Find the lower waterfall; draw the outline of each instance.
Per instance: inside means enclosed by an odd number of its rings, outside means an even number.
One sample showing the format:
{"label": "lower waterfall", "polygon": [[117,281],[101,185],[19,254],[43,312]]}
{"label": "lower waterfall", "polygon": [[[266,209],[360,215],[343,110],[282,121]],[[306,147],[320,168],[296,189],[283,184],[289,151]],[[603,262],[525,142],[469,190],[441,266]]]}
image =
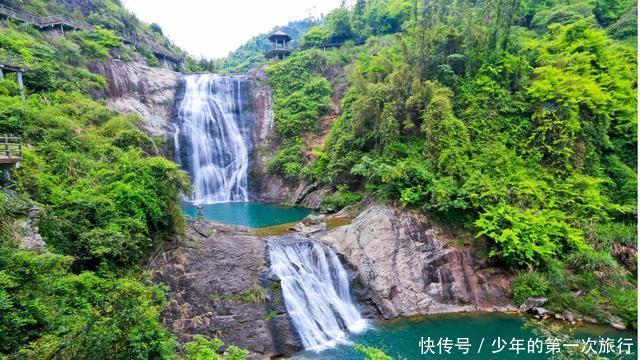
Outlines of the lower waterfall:
{"label": "lower waterfall", "polygon": [[237,201],[248,201],[248,179],[249,155],[252,145],[253,114],[250,109],[246,80],[239,76],[224,76],[212,74],[199,74],[184,76],[184,92],[177,100],[177,126],[175,136],[176,161],[188,170],[191,176],[194,190],[189,200],[198,204]]}
{"label": "lower waterfall", "polygon": [[345,330],[354,333],[361,332],[367,328],[367,322],[360,314],[350,295],[349,280],[347,273],[333,250],[316,243],[308,241],[281,243],[270,242],[269,251],[272,272],[280,278],[285,305],[288,313],[300,337],[305,349],[318,351],[332,347],[339,343],[348,341]]}

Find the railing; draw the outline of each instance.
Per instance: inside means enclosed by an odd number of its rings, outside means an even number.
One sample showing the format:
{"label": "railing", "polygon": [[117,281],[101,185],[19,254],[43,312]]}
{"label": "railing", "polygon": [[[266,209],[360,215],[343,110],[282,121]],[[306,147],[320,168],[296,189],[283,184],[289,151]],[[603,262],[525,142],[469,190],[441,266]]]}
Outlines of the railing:
{"label": "railing", "polygon": [[305,45],[300,47],[301,50],[305,50],[313,48],[320,48],[324,49],[331,48],[335,48],[340,47],[346,44],[351,44],[355,46],[358,46],[363,45],[367,42],[363,41],[360,41],[356,42],[344,41],[346,42],[336,43],[328,43],[316,45]]}
{"label": "railing", "polygon": [[[90,26],[84,24],[74,23],[62,16],[57,15],[51,16],[41,16],[12,8],[3,4],[0,4],[0,15],[13,18],[25,22],[27,22],[42,29],[46,27],[59,25],[77,29],[89,30]],[[172,54],[156,46],[149,45],[154,54],[179,64],[184,59],[184,55],[182,56]],[[117,34],[123,39],[123,43],[137,47],[138,43],[129,35],[123,34]]]}
{"label": "railing", "polygon": [[287,44],[274,43],[271,50],[289,50]]}
{"label": "railing", "polygon": [[20,20],[20,21],[27,22],[35,26],[42,28],[49,26],[61,25],[65,25],[68,27],[75,28],[79,29],[84,27],[82,25],[76,24],[68,20],[62,16],[57,15],[53,16],[41,16],[24,11],[18,10],[7,6],[3,4],[0,4],[0,14],[9,17]]}
{"label": "railing", "polygon": [[4,51],[3,52],[0,48],[0,64],[17,68],[24,68],[25,66],[24,59],[22,56]]}
{"label": "railing", "polygon": [[22,159],[22,147],[21,138],[13,135],[0,135],[0,163],[16,162]]}
{"label": "railing", "polygon": [[[179,63],[182,62],[185,56],[183,55],[178,55],[172,54],[161,48],[153,44],[146,44],[150,49],[153,53],[155,55],[171,61],[175,63]],[[122,43],[133,46],[135,48],[139,47],[140,45],[131,35],[122,33],[115,33],[122,39]]]}
{"label": "railing", "polygon": [[0,14],[4,15],[8,17],[12,17],[23,21],[31,23],[38,26],[39,22],[40,16],[12,8],[7,6],[3,4],[0,4]]}

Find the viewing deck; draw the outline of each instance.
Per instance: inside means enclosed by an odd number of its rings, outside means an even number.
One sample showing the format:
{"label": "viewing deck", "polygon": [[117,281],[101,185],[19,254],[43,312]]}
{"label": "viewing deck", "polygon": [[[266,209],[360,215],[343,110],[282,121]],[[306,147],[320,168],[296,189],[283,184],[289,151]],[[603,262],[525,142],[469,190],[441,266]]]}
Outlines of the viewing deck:
{"label": "viewing deck", "polygon": [[23,159],[22,148],[21,138],[11,135],[0,135],[0,164],[15,164]]}

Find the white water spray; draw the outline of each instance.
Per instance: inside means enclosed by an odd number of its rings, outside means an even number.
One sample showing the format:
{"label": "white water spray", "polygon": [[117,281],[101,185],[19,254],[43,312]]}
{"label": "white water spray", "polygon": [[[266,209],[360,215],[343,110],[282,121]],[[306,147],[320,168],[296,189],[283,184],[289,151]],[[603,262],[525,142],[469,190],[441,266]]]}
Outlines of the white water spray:
{"label": "white water spray", "polygon": [[273,242],[269,245],[271,269],[281,280],[281,286],[287,311],[301,339],[305,349],[319,351],[332,347],[339,343],[347,343],[347,335],[346,330],[353,333],[361,332],[367,328],[367,322],[361,316],[350,295],[349,280],[347,273],[340,262],[335,252],[316,243],[308,241],[280,244]]}
{"label": "white water spray", "polygon": [[178,105],[178,124],[179,128],[176,132],[176,152],[180,162],[186,166],[191,174],[194,191],[189,200],[197,204],[202,204],[235,201],[248,201],[248,181],[249,153],[251,145],[251,132],[253,124],[253,117],[249,108],[246,90],[246,82],[242,77],[223,76],[211,74],[185,75],[184,94]]}

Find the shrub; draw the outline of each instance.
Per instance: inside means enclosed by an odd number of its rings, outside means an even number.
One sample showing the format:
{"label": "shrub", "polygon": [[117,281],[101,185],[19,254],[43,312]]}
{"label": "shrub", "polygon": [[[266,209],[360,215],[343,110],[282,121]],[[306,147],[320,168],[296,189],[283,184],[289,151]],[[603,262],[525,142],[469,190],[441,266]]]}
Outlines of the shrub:
{"label": "shrub", "polygon": [[225,343],[218,339],[212,339],[210,340],[201,335],[195,335],[191,341],[184,344],[186,360],[242,360],[246,359],[248,352],[245,350],[240,349],[234,346],[229,346],[222,356],[219,353]]}
{"label": "shrub", "polygon": [[636,246],[637,242],[637,228],[636,224],[630,224],[618,222],[609,222],[605,223],[599,223],[589,232],[589,236],[596,247],[603,250],[609,249],[614,244],[619,244],[627,246]]}
{"label": "shrub", "polygon": [[356,350],[364,355],[365,359],[370,360],[392,360],[392,358],[384,353],[382,350],[374,347],[368,347],[360,344],[356,344],[355,347]]}
{"label": "shrub", "polygon": [[16,82],[8,79],[3,79],[1,80],[0,81],[0,96],[14,96],[19,95],[19,91],[18,86]]}
{"label": "shrub", "polygon": [[328,211],[332,212],[337,211],[349,205],[354,204],[361,201],[363,197],[361,193],[353,192],[348,190],[347,186],[338,186],[338,191],[331,195],[325,197],[322,201],[320,205],[320,209],[324,211]]}
{"label": "shrub", "polygon": [[567,264],[573,267],[577,273],[597,273],[609,275],[613,275],[620,274],[622,270],[620,266],[611,255],[610,252],[590,250],[585,250],[572,253],[567,259]]}
{"label": "shrub", "polygon": [[614,314],[620,316],[624,321],[626,325],[637,329],[637,316],[638,312],[637,305],[637,290],[623,287],[613,287],[609,289],[613,294],[610,298],[610,304]]}
{"label": "shrub", "polygon": [[559,255],[572,249],[580,250],[586,248],[581,232],[566,223],[564,214],[559,211],[551,210],[522,210],[510,205],[502,204],[491,208],[481,214],[475,224],[480,230],[477,236],[487,236],[492,242],[490,256],[499,258],[512,265],[522,266],[527,265],[539,265],[544,263],[553,256]]}
{"label": "shrub", "polygon": [[267,161],[267,170],[271,173],[277,173],[283,175],[286,179],[293,180],[298,178],[302,170],[302,166],[304,145],[301,139],[286,140],[283,147],[272,157]]}
{"label": "shrub", "polygon": [[518,306],[531,297],[537,297],[546,296],[549,288],[549,284],[546,278],[538,271],[533,271],[531,272],[522,272],[517,274],[514,279],[512,286],[512,296],[514,304]]}
{"label": "shrub", "polygon": [[126,130],[119,132],[113,140],[113,144],[121,148],[126,149],[133,147],[141,149],[147,154],[151,155],[155,155],[159,154],[158,148],[151,138],[146,134],[136,129]]}
{"label": "shrub", "polygon": [[71,273],[72,258],[52,253],[38,255],[28,252],[0,246],[0,308],[3,315],[0,319],[0,351],[22,358],[40,359],[57,357],[64,358],[95,358],[96,354],[108,354],[113,359],[171,359],[176,342],[159,321],[160,312],[164,304],[164,290],[157,286],[149,286],[128,277],[101,277],[91,272]]}

